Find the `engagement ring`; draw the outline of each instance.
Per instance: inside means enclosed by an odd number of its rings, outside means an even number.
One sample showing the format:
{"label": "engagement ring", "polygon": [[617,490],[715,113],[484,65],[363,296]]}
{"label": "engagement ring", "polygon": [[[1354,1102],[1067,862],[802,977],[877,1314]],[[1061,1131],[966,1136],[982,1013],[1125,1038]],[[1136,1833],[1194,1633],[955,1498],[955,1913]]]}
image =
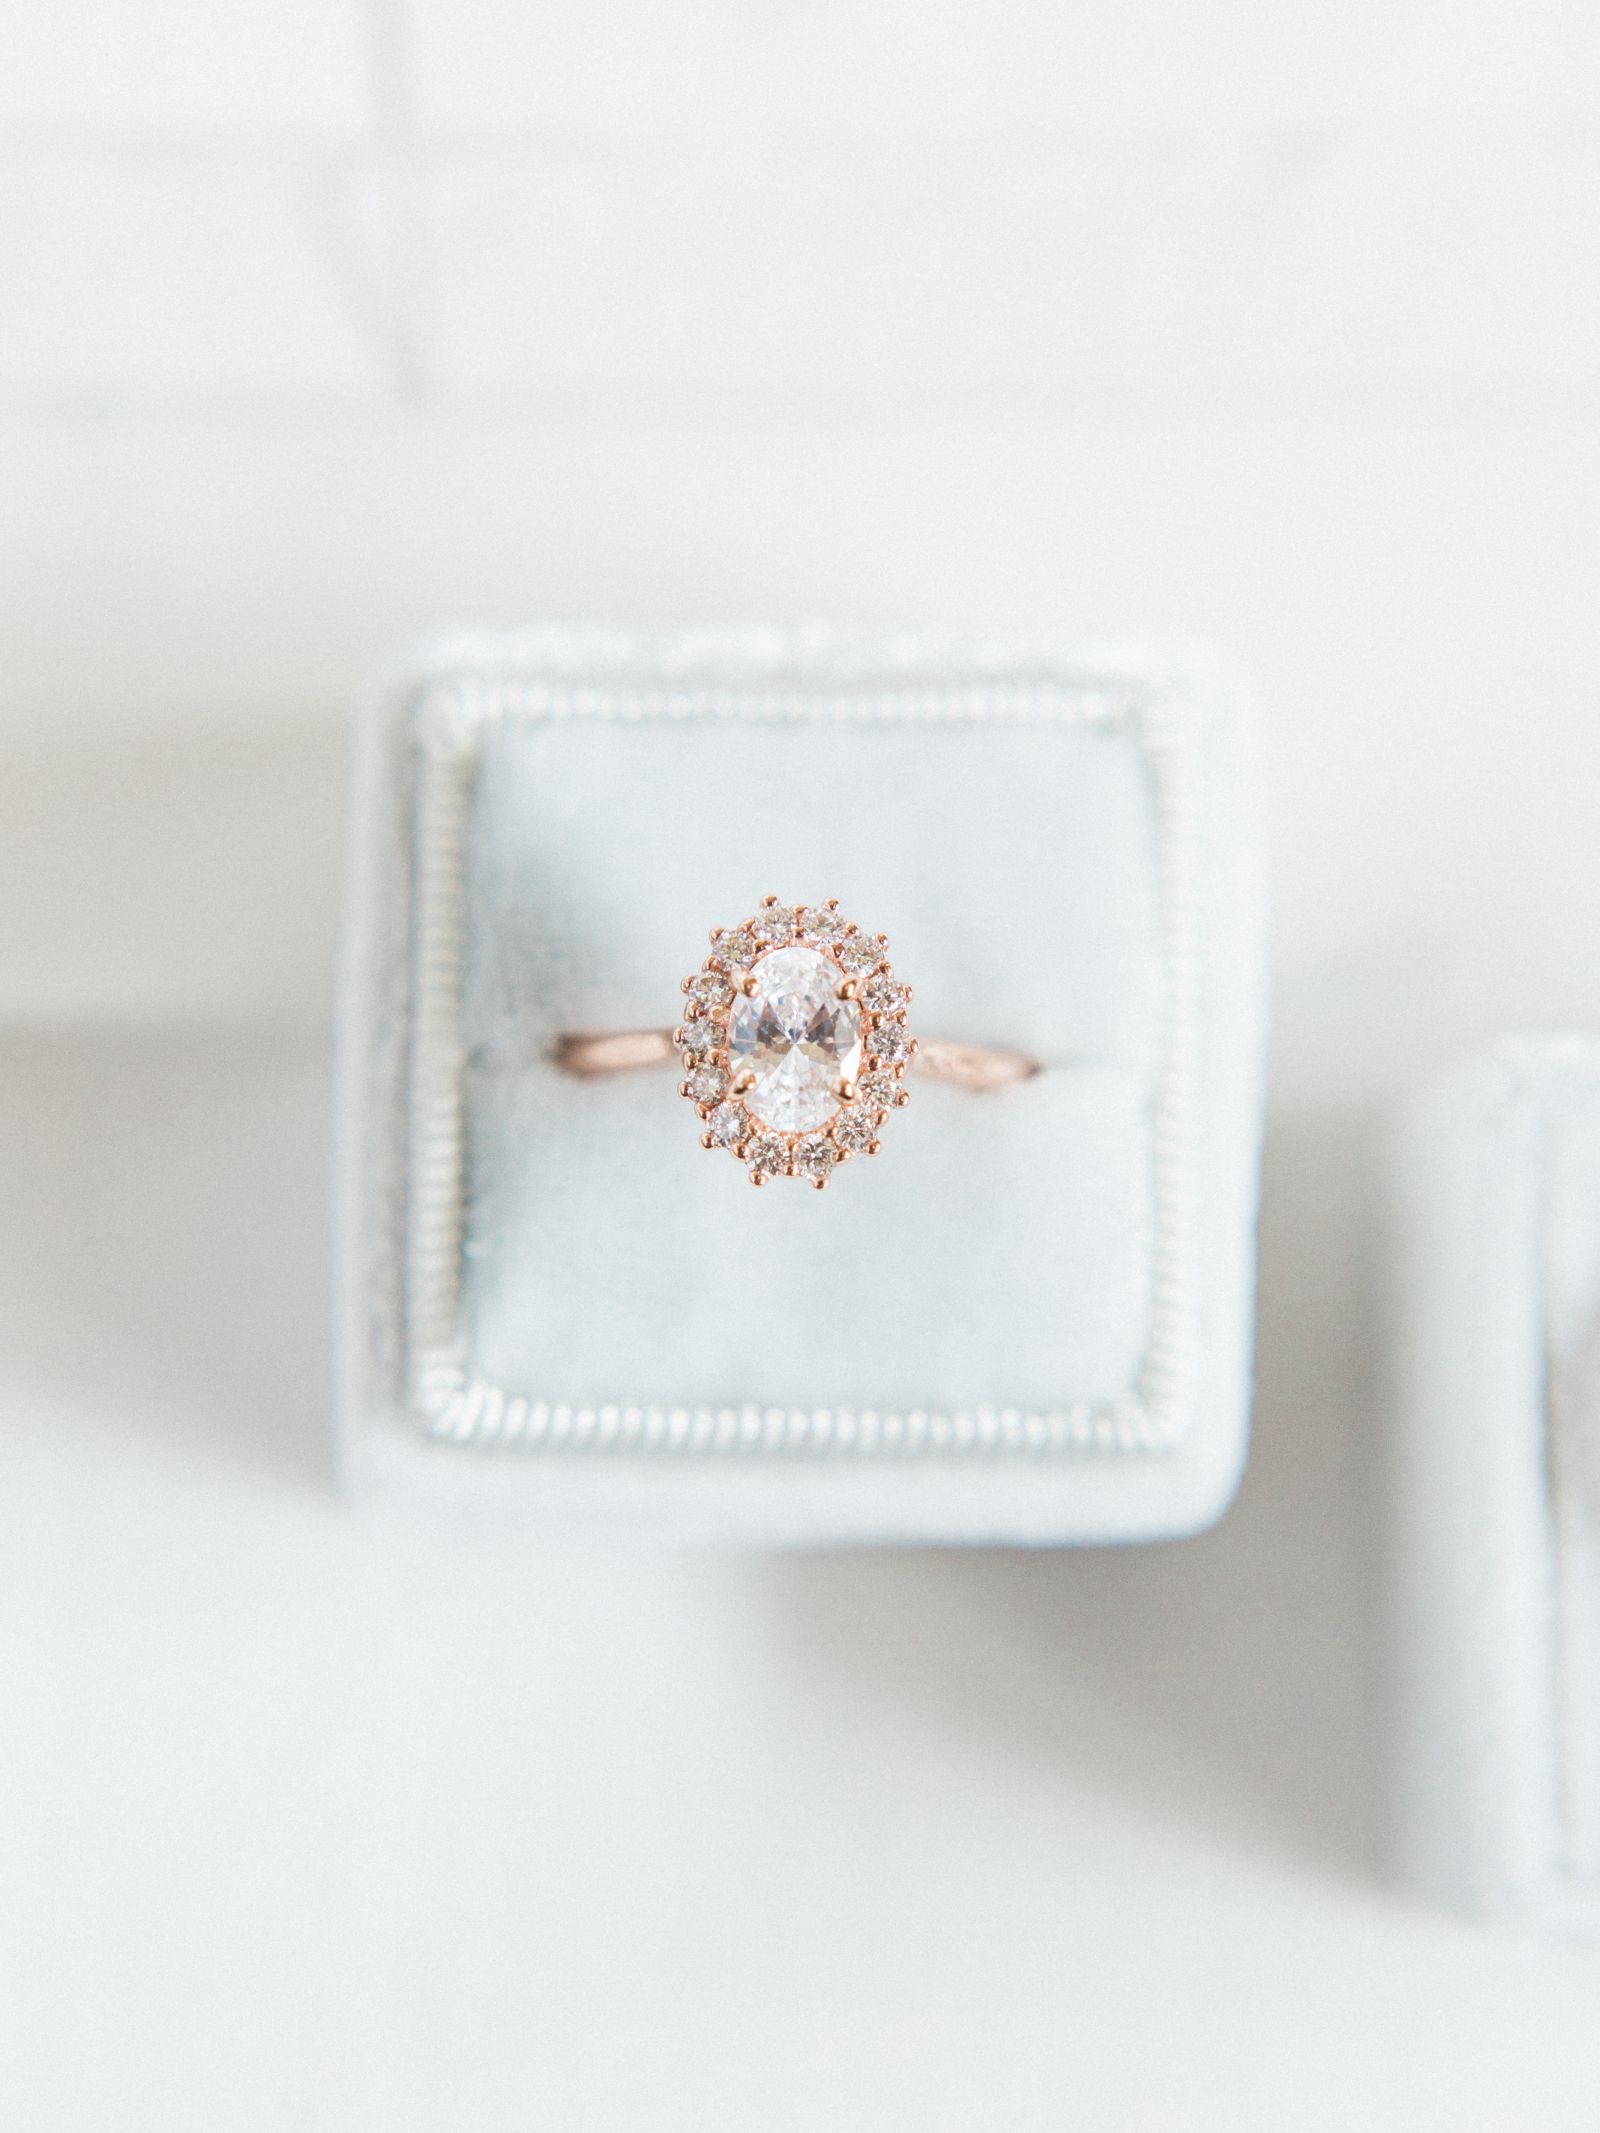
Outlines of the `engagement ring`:
{"label": "engagement ring", "polygon": [[840,916],[837,900],[794,908],[768,896],[754,917],[734,927],[714,929],[704,967],[683,981],[685,1019],[677,1029],[563,1035],[555,1045],[557,1064],[575,1075],[593,1076],[661,1063],[681,1054],[686,1075],[679,1087],[702,1121],[702,1146],[737,1156],[757,1187],[782,1174],[825,1189],[835,1168],[856,1155],[876,1155],[887,1116],[908,1102],[907,1069],[976,1090],[995,1089],[1032,1076],[1038,1065],[1020,1052],[914,1037],[907,1026],[911,989],[893,972],[886,935],[868,933]]}

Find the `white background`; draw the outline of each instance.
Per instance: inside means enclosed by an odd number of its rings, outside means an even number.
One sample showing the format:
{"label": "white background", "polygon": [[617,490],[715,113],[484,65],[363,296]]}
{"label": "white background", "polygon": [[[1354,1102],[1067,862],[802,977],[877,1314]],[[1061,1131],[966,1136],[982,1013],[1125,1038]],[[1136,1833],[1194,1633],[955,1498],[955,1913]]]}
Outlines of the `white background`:
{"label": "white background", "polygon": [[[1600,1955],[1508,1944],[1421,1910],[1386,1880],[1379,1516],[1382,1123],[1397,1094],[1460,1049],[1515,1026],[1593,1026],[1600,665],[1600,17],[1588,0],[1117,5],[515,0],[5,0],[0,25],[0,2114],[8,2129],[971,2128],[1592,2127],[1600,2068]],[[1199,1542],[1113,1555],[663,1560],[361,1523],[331,1497],[326,1446],[325,1078],[347,714],[362,674],[393,642],[441,619],[774,619],[1210,639],[1246,665],[1266,714],[1276,993],[1256,1456],[1235,1515]]]}

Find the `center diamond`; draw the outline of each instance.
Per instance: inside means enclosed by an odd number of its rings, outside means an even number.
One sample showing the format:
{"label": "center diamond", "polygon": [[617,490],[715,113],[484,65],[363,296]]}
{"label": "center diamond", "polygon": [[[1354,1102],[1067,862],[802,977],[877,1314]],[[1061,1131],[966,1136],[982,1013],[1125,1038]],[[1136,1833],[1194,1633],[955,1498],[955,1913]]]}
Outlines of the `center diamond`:
{"label": "center diamond", "polygon": [[753,990],[736,998],[729,1023],[729,1055],[736,1086],[743,1069],[756,1077],[743,1096],[749,1111],[772,1132],[812,1132],[839,1110],[838,1084],[860,1075],[863,1021],[855,1003],[838,998],[839,970],[827,957],[813,949],[796,946],[777,950],[759,959],[752,970]]}

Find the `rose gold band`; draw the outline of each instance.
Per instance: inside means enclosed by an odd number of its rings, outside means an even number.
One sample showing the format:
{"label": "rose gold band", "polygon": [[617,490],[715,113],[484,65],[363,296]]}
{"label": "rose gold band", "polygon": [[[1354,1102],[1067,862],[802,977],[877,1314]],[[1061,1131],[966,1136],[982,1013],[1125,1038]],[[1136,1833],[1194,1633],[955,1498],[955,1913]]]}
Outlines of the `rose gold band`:
{"label": "rose gold band", "polygon": [[[611,1033],[565,1033],[556,1040],[553,1053],[558,1066],[577,1077],[590,1078],[669,1063],[677,1057],[671,1030],[642,1030]],[[992,1090],[1024,1080],[1039,1071],[1038,1063],[1021,1052],[921,1037],[912,1061],[912,1070],[923,1077],[948,1082],[975,1091]]]}

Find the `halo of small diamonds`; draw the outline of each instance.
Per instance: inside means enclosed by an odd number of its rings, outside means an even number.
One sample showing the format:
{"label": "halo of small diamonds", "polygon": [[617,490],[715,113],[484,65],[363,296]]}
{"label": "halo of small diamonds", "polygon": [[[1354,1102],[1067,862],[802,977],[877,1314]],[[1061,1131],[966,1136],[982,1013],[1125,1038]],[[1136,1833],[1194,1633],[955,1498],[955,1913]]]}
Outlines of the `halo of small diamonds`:
{"label": "halo of small diamonds", "polygon": [[735,1154],[758,1187],[777,1175],[793,1177],[825,1190],[835,1169],[857,1155],[878,1153],[880,1129],[891,1110],[910,1100],[902,1080],[917,1046],[905,1023],[911,990],[892,973],[887,936],[867,933],[840,914],[837,901],[795,907],[768,896],[753,917],[713,932],[704,966],[683,981],[686,1018],[673,1035],[685,1063],[680,1092],[703,1121],[702,1146]]}

